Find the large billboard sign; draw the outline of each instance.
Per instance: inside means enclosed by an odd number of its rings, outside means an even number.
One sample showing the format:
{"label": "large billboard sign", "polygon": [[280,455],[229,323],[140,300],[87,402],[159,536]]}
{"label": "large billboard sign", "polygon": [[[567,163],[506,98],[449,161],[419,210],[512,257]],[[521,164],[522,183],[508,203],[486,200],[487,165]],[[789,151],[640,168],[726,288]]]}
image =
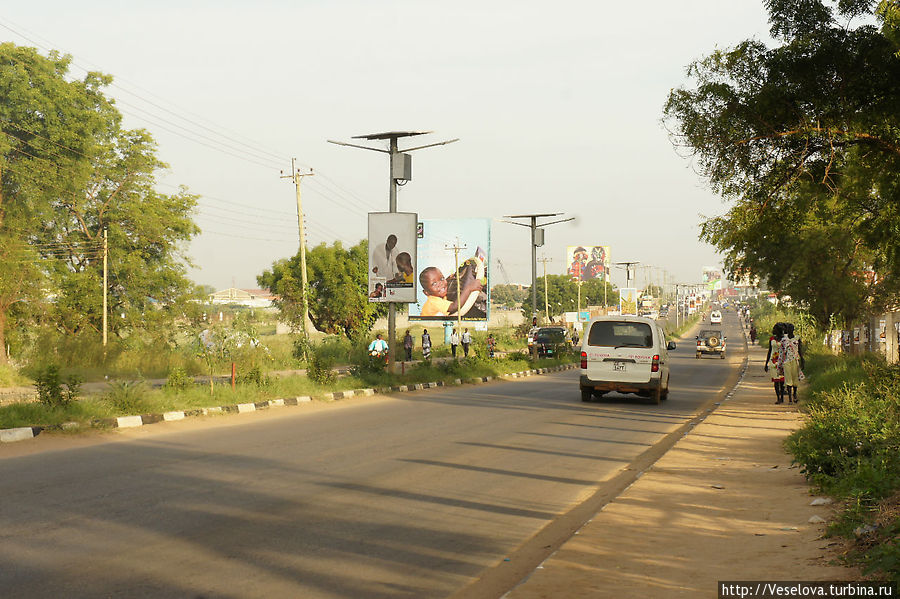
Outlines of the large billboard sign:
{"label": "large billboard sign", "polygon": [[709,291],[723,289],[723,275],[721,269],[717,267],[703,267],[701,275],[701,279]]}
{"label": "large billboard sign", "polygon": [[620,288],[620,315],[638,315],[638,290],[635,288]]}
{"label": "large billboard sign", "polygon": [[368,274],[368,290],[370,302],[386,302],[409,303],[416,301],[416,282],[417,248],[416,231],[417,213],[369,213],[368,218],[369,257]]}
{"label": "large billboard sign", "polygon": [[415,303],[409,306],[409,320],[439,321],[456,320],[458,316],[465,321],[486,321],[489,315],[490,219],[437,219],[421,221],[417,248],[418,258],[417,280],[419,284]]}
{"label": "large billboard sign", "polygon": [[574,279],[583,281],[595,279],[609,281],[610,255],[610,246],[568,246],[566,256],[567,274]]}

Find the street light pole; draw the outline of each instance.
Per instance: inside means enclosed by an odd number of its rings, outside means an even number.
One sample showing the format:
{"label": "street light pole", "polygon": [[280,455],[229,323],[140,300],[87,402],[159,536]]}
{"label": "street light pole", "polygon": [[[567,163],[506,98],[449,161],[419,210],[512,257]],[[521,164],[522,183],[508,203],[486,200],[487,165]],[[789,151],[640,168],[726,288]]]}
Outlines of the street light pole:
{"label": "street light pole", "polygon": [[[433,133],[430,131],[394,131],[356,136],[352,139],[364,139],[369,141],[380,140],[389,140],[389,150],[330,140],[326,140],[330,143],[389,154],[390,158],[389,169],[389,212],[397,213],[397,189],[398,181],[408,182],[411,178],[411,158],[407,153],[412,151],[456,142],[459,138],[405,149],[401,151],[398,146],[398,139],[402,137],[409,137]],[[396,323],[396,307],[394,302],[388,302],[388,369],[393,372],[394,362]]]}

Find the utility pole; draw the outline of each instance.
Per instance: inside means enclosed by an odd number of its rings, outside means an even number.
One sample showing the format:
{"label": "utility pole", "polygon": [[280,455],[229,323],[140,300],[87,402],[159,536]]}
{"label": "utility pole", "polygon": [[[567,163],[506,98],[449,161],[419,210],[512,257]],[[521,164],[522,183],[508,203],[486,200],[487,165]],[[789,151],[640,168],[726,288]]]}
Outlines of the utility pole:
{"label": "utility pole", "polygon": [[108,342],[108,230],[104,227],[103,238],[103,294],[102,343],[105,348]]}
{"label": "utility pole", "polygon": [[[398,138],[423,135],[433,133],[429,131],[394,131],[356,136],[352,139],[364,139],[368,141],[389,140],[389,149],[375,148],[357,144],[328,140],[328,143],[390,154],[389,171],[389,212],[397,213],[397,190],[398,182],[403,181],[398,185],[404,185],[411,180],[411,157],[408,152],[426,148],[449,144],[459,140],[459,138],[400,150],[398,144]],[[388,316],[388,370],[393,372],[394,362],[396,322],[396,307],[394,302],[390,302]]]}
{"label": "utility pole", "polygon": [[548,213],[544,214],[507,215],[503,218],[525,218],[530,219],[530,224],[521,223],[509,221],[502,221],[507,223],[527,227],[531,229],[531,246],[532,282],[531,286],[532,290],[532,317],[537,316],[537,304],[536,277],[537,267],[536,248],[544,245],[544,232],[543,227],[573,220],[575,217],[558,220],[550,222],[538,223],[537,218],[545,218],[558,216],[563,213]]}
{"label": "utility pole", "polygon": [[291,175],[281,175],[281,178],[288,178],[292,180],[295,185],[301,262],[302,312],[302,332],[304,339],[305,348],[309,340],[306,324],[308,317],[307,276],[306,253],[305,225],[301,197],[301,182],[303,177],[314,175],[311,168],[309,173],[301,174],[296,167],[296,159],[292,157]]}
{"label": "utility pole", "polygon": [[461,319],[462,299],[460,285],[460,280],[458,267],[459,267],[458,255],[460,250],[467,249],[466,245],[460,246],[458,238],[453,246],[445,246],[445,250],[450,250],[454,252],[455,262],[455,266],[457,294],[457,320],[458,322],[457,333],[460,334],[461,326]]}
{"label": "utility pole", "polygon": [[543,271],[545,298],[545,317],[548,322],[550,321],[549,313],[548,294],[548,287],[547,272],[546,268],[547,262],[551,261],[553,260],[544,256],[540,260],[543,264]]}

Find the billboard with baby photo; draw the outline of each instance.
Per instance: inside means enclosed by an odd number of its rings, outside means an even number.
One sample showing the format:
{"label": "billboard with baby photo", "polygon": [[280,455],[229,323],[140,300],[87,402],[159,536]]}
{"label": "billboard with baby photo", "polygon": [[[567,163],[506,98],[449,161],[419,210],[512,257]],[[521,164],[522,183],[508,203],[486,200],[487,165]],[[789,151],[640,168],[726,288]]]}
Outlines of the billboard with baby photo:
{"label": "billboard with baby photo", "polygon": [[489,318],[489,280],[491,219],[436,219],[421,221],[417,250],[418,264],[416,275],[418,286],[416,301],[409,306],[409,320],[438,321],[455,320],[459,317],[466,322],[485,321]]}
{"label": "billboard with baby photo", "polygon": [[369,259],[368,272],[368,290],[370,302],[387,302],[410,303],[416,301],[416,281],[415,277],[417,252],[416,233],[417,213],[369,213],[368,218]]}

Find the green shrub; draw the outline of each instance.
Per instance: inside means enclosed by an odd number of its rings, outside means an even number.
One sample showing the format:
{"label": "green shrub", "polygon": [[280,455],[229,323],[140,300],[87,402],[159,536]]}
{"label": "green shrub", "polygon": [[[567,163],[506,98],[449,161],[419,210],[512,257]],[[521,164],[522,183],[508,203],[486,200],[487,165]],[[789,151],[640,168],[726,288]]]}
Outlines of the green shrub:
{"label": "green shrub", "polygon": [[328,351],[322,349],[321,346],[313,347],[309,355],[307,375],[310,379],[319,384],[325,386],[333,384],[336,379],[336,373],[332,370],[333,360]]}
{"label": "green shrub", "polygon": [[149,388],[144,381],[136,380],[138,381],[113,381],[109,383],[109,391],[104,395],[104,399],[114,408],[118,411],[130,415],[143,413],[144,409],[144,401]]}
{"label": "green shrub", "polygon": [[263,373],[259,366],[255,366],[236,376],[236,383],[243,385],[255,385],[256,387],[263,388],[271,385],[271,379]]}
{"label": "green shrub", "polygon": [[178,391],[190,388],[194,385],[194,381],[192,377],[190,377],[182,367],[174,367],[169,373],[164,388],[168,390]]}
{"label": "green shrub", "polygon": [[35,385],[40,403],[48,407],[64,407],[79,397],[81,391],[80,387],[81,381],[77,375],[70,375],[64,384],[57,365],[49,365],[43,370],[38,372],[35,377]]}

